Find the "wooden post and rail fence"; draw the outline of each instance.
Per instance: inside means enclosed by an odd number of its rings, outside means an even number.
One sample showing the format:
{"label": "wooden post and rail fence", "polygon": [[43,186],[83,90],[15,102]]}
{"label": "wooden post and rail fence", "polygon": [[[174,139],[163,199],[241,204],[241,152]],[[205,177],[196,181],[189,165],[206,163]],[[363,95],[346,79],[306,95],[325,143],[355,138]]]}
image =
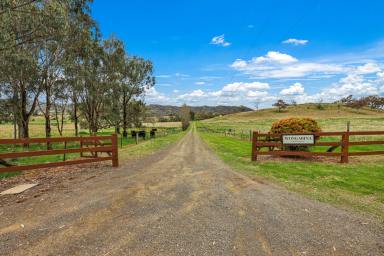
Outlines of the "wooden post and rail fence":
{"label": "wooden post and rail fence", "polygon": [[[384,139],[378,140],[351,141],[350,136],[380,136],[384,135],[384,131],[362,131],[330,132],[325,132],[285,134],[260,133],[254,131],[252,138],[252,161],[257,161],[259,155],[284,156],[294,156],[309,157],[316,156],[339,157],[341,163],[348,163],[350,156],[382,155],[384,155],[384,150],[358,151],[351,151],[351,146],[384,145]],[[307,144],[285,144],[283,140],[283,136],[298,136],[304,138],[304,136],[312,136],[313,140],[313,143]],[[326,152],[287,150],[287,147],[292,147],[292,146],[300,149],[300,146],[308,146],[312,148],[321,146],[329,147]],[[320,137],[339,137],[340,141],[320,141]],[[333,151],[340,147],[341,148],[339,152],[335,152]],[[261,150],[265,148],[268,150]]]}
{"label": "wooden post and rail fence", "polygon": [[[119,164],[118,157],[118,145],[117,134],[109,136],[70,137],[46,138],[14,139],[0,139],[0,145],[27,145],[36,144],[59,143],[64,143],[64,149],[35,150],[35,151],[30,150],[18,152],[0,153],[0,160],[5,159],[10,159],[24,157],[44,156],[51,155],[63,155],[63,161],[25,165],[11,165],[1,168],[0,169],[0,173],[19,171],[43,168],[64,166],[68,165],[88,163],[104,161],[112,161],[112,166],[117,168]],[[66,160],[66,154],[71,154],[74,153],[80,153],[79,158],[71,160]],[[67,148],[68,143],[72,143],[75,147]],[[101,156],[97,153],[106,153],[108,156]],[[83,154],[87,152],[92,154],[87,157]]]}

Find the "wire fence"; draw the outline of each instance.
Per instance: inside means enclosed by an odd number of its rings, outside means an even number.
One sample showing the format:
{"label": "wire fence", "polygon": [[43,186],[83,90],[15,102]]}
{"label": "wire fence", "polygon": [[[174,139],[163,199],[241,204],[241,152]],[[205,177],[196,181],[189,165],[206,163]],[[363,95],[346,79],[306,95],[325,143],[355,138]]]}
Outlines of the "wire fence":
{"label": "wire fence", "polygon": [[198,126],[197,130],[204,132],[213,133],[221,135],[226,137],[230,137],[235,138],[241,140],[248,141],[252,141],[253,131],[251,130],[242,129],[224,128],[213,128],[205,126]]}

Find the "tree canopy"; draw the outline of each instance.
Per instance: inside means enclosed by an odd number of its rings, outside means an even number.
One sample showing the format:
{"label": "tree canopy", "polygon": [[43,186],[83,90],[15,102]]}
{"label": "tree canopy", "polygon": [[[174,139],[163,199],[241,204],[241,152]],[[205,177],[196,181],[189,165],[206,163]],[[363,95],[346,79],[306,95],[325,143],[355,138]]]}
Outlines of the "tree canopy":
{"label": "tree canopy", "polygon": [[106,127],[115,127],[118,132],[122,125],[125,131],[129,126],[140,125],[141,112],[146,108],[138,107],[144,104],[143,98],[146,90],[153,86],[155,82],[152,72],[153,68],[152,62],[136,56],[130,56],[125,50],[123,42],[114,37],[103,40],[97,24],[90,15],[90,5],[92,1],[86,0],[49,1],[39,0],[3,0],[0,4],[0,87],[1,99],[6,100],[12,104],[12,113],[18,128],[18,137],[25,138],[29,136],[29,121],[32,114],[39,110],[44,115],[46,136],[51,137],[51,118],[55,119],[60,134],[61,125],[68,112],[74,122],[76,136],[80,123],[92,133]]}

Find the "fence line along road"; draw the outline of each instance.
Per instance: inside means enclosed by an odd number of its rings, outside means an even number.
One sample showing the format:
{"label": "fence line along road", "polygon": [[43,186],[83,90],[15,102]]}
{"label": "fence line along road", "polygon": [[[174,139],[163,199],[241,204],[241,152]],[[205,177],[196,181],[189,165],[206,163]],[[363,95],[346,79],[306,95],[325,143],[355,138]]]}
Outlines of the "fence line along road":
{"label": "fence line along road", "polygon": [[[253,131],[252,140],[252,161],[257,161],[258,155],[298,156],[306,157],[317,156],[321,156],[340,157],[340,163],[348,163],[350,155],[351,156],[380,155],[384,155],[384,150],[358,151],[350,152],[350,146],[369,145],[384,145],[384,140],[358,141],[350,141],[350,136],[367,136],[384,135],[384,131],[365,131],[343,132],[324,132],[306,133],[284,134],[261,133]],[[316,138],[314,144],[308,146],[314,147],[319,146],[328,146],[330,147],[326,152],[290,151],[283,148],[291,145],[284,145],[281,137],[285,135],[312,135]],[[319,141],[321,137],[340,137],[340,141]],[[333,152],[337,147],[341,147],[340,152]],[[263,148],[267,148],[267,150],[262,150]],[[304,145],[295,145],[298,146],[306,146]]]}
{"label": "fence line along road", "polygon": [[[1,168],[0,169],[0,173],[9,172],[29,170],[43,168],[71,165],[104,161],[112,161],[112,167],[118,167],[119,163],[118,159],[117,136],[118,135],[114,134],[109,136],[70,137],[48,138],[15,139],[0,139],[0,145],[10,145],[14,146],[22,144],[24,149],[28,149],[28,151],[0,153],[0,160],[12,158],[38,156],[59,155],[63,154],[63,161],[37,164],[23,165],[11,165]],[[51,145],[45,150],[29,150],[31,144],[43,144]],[[80,159],[66,160],[66,155],[71,153],[80,153]],[[52,146],[51,143],[64,143],[64,149],[48,149]],[[76,148],[67,148],[68,142],[73,143]],[[98,153],[105,153],[109,156],[100,157]],[[87,152],[91,154],[88,157],[83,154]]]}

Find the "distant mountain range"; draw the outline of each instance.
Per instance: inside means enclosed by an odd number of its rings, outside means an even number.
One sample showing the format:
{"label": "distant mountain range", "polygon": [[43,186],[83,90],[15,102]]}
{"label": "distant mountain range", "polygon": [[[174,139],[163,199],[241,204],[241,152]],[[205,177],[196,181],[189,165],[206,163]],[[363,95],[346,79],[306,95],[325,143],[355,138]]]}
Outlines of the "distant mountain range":
{"label": "distant mountain range", "polygon": [[[236,113],[243,112],[251,111],[253,110],[249,108],[244,106],[224,106],[218,105],[220,106],[191,106],[191,111],[195,113],[195,114],[211,116],[216,116]],[[148,106],[149,110],[153,115],[154,116],[158,117],[169,116],[175,116],[179,115],[180,109],[182,107],[167,105],[159,105],[153,104]]]}

